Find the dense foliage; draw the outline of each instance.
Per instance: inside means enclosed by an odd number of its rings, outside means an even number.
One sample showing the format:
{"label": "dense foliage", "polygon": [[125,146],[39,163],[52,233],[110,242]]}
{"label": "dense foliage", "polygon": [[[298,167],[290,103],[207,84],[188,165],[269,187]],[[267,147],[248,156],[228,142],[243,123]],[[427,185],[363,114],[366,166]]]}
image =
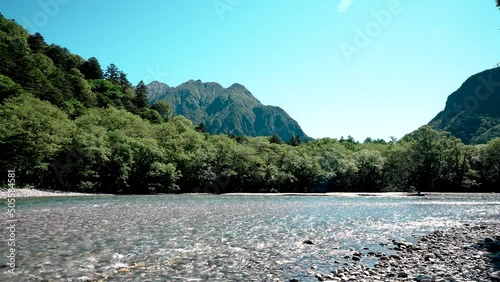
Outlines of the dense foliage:
{"label": "dense foliage", "polygon": [[497,191],[500,186],[500,139],[495,139],[484,145],[477,146],[465,145],[447,132],[439,132],[426,125],[398,141],[394,139],[389,142],[367,138],[362,144],[350,137],[338,140],[326,138],[304,142],[296,135],[286,143],[277,136],[251,138],[229,134],[211,135],[205,132],[205,124],[195,125],[183,116],[174,116],[168,103],[160,102],[149,105],[145,99],[147,88],[142,82],[133,88],[125,75],[116,65],[110,65],[103,72],[97,58],[84,59],[56,45],[47,45],[40,34],[30,35],[17,24],[0,16],[0,160],[0,184],[5,185],[8,170],[16,170],[16,184],[73,191],[117,193],[246,192],[311,192],[344,191],[368,192],[391,191]]}

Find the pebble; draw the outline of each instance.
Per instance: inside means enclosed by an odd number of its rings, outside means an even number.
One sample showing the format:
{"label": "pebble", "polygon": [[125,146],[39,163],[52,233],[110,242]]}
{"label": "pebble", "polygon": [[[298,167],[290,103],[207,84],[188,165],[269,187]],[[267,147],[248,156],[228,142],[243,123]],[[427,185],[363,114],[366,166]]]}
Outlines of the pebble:
{"label": "pebble", "polygon": [[[366,254],[379,260],[372,268],[359,263],[353,264],[343,269],[336,269],[329,275],[316,274],[316,278],[320,281],[352,281],[367,282],[375,281],[379,282],[390,281],[444,282],[492,281],[500,282],[500,273],[498,269],[500,261],[500,222],[472,224],[465,224],[461,227],[447,230],[439,230],[422,237],[415,244],[403,241],[391,240],[398,254],[390,254],[370,252]],[[353,255],[343,257],[354,261],[360,261],[362,254],[353,250]]]}
{"label": "pebble", "polygon": [[[86,193],[66,192],[51,190],[44,190],[29,188],[15,188],[10,194],[17,198],[22,198],[45,197],[51,197],[58,196],[56,197],[65,196],[86,196],[107,195],[111,194],[96,194]],[[9,195],[8,189],[0,189],[0,199],[8,199]]]}

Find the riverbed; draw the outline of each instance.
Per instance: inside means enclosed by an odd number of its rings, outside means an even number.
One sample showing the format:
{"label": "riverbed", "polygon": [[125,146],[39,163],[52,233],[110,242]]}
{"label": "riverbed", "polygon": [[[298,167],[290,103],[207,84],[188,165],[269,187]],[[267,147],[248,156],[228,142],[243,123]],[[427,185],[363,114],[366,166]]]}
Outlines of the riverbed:
{"label": "riverbed", "polygon": [[[16,232],[16,267],[14,275],[7,273],[8,230],[2,227],[2,254],[0,281],[107,281],[287,281],[292,277],[303,281],[318,281],[310,273],[311,266],[318,272],[328,273],[344,263],[350,263],[345,257],[358,249],[391,254],[390,240],[415,241],[417,237],[438,230],[459,227],[463,224],[497,222],[500,215],[500,194],[435,194],[425,197],[337,197],[242,195],[175,195],[56,197],[18,199],[15,206]],[[361,262],[369,266],[377,263],[376,258],[363,257]],[[7,207],[4,200],[2,219],[7,220]]]}

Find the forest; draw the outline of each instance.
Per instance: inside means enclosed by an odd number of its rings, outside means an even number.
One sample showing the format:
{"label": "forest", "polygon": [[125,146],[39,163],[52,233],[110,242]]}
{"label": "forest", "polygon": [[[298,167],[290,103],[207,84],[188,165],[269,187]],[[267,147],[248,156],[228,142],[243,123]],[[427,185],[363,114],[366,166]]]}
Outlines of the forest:
{"label": "forest", "polygon": [[261,137],[248,137],[223,134],[213,135],[206,133],[203,124],[194,124],[182,116],[173,116],[170,105],[162,100],[150,105],[147,98],[147,87],[142,81],[133,86],[128,80],[126,73],[112,63],[103,70],[97,58],[85,59],[56,44],[47,44],[41,34],[30,34],[14,21],[0,16],[0,169],[0,186],[7,186],[7,170],[15,170],[17,187],[31,186],[36,188],[99,193],[134,194],[169,193],[288,192],[377,192],[395,191],[497,192],[500,185],[500,137],[481,145],[466,145],[448,132],[435,130],[426,124],[397,141],[394,137],[389,141],[368,138],[361,143],[351,137],[338,139],[324,138],[302,142],[300,136],[295,136],[285,142],[277,136]]}

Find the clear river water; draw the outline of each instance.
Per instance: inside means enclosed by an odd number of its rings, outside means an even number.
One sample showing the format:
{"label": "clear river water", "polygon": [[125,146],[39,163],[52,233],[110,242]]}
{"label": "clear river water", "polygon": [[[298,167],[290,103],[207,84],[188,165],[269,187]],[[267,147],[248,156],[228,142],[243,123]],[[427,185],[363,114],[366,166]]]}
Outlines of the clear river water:
{"label": "clear river water", "polygon": [[[199,281],[273,281],[278,278],[282,281],[297,277],[300,281],[318,281],[308,271],[315,265],[315,271],[327,273],[348,261],[342,257],[354,251],[392,252],[388,244],[392,238],[414,241],[416,236],[470,222],[486,222],[500,219],[500,194],[463,195],[434,195],[427,197],[352,197],[180,195],[63,197],[18,199],[16,203],[16,274],[7,273],[8,232],[6,223],[1,230],[0,281],[99,281]],[[7,205],[0,205],[2,221],[6,221]],[[315,245],[303,244],[304,240],[311,240]],[[375,262],[366,260],[367,265]]]}

